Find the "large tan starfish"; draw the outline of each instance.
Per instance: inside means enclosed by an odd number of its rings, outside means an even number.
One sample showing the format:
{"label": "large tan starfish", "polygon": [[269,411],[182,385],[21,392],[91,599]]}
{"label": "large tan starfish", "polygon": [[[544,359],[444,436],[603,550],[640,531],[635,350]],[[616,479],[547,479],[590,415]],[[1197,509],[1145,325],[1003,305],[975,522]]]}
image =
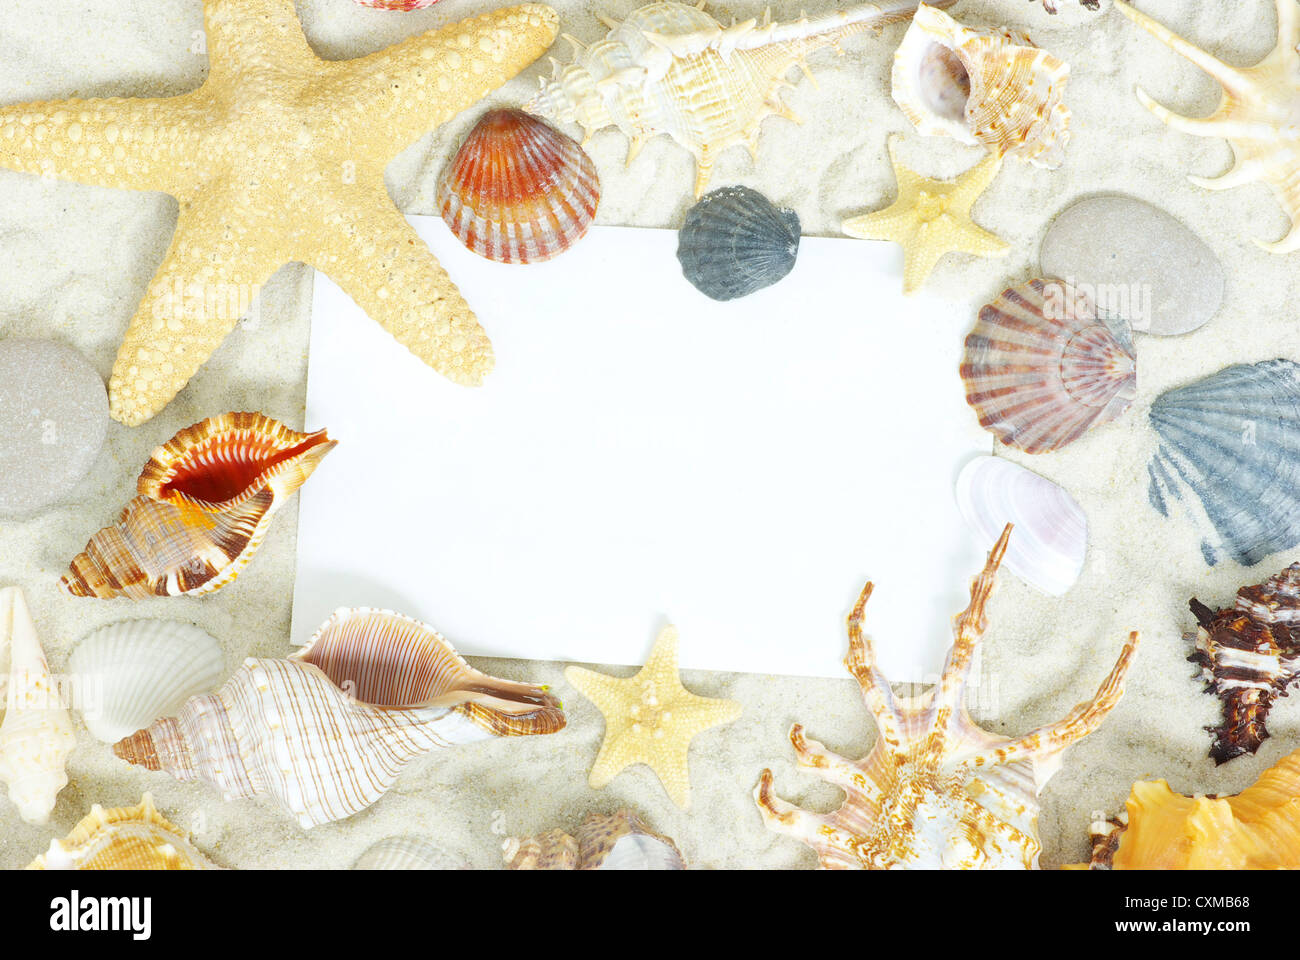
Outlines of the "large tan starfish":
{"label": "large tan starfish", "polygon": [[660,632],[648,661],[634,677],[622,679],[577,667],[566,667],[565,679],[595,704],[605,718],[606,734],[589,778],[590,787],[601,789],[625,768],[637,763],[647,764],[661,781],[673,802],[683,809],[690,808],[688,752],[693,737],[711,727],[737,719],[743,708],[734,701],[701,697],[686,690],[679,679],[677,652],[678,631],[671,625]]}
{"label": "large tan starfish", "polygon": [[447,274],[390,200],[382,177],[387,163],[424,133],[454,116],[523,69],[550,46],[559,27],[555,11],[539,3],[510,7],[419,35],[369,56],[349,61],[325,61],[313,54],[290,0],[204,0],[210,73],[203,85],[191,93],[167,99],[100,99],[21,104],[0,109],[0,164],[21,171],[117,188],[166,191],[179,199],[179,221],[169,250],[128,329],[115,364],[109,390],[112,416],[128,426],[147,421],[174,397],[229,333],[260,286],[284,263],[299,260],[325,272],[415,355],[455,383],[478,384],[494,365],[491,344]]}
{"label": "large tan starfish", "polygon": [[971,218],[971,208],[999,171],[1002,159],[993,153],[953,181],[937,181],[922,177],[901,163],[896,156],[896,144],[900,136],[889,137],[888,146],[898,183],[898,196],[894,203],[882,210],[845,221],[841,229],[850,236],[863,239],[892,240],[904,248],[904,294],[911,294],[919,288],[943,256],[950,252],[964,252],[983,257],[999,257],[1007,254],[1010,246],[999,237],[975,225]]}

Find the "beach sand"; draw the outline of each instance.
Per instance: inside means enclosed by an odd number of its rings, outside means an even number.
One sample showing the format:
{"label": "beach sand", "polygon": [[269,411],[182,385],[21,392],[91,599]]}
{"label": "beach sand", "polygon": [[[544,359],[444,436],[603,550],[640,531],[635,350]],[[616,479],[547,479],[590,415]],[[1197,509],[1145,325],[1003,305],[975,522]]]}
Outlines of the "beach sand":
{"label": "beach sand", "polygon": [[[1186,174],[1218,175],[1231,163],[1226,142],[1170,132],[1134,99],[1136,82],[1179,113],[1205,116],[1219,103],[1219,86],[1109,8],[1092,13],[1067,0],[1054,18],[1026,0],[963,0],[949,12],[969,25],[1017,27],[1069,64],[1073,136],[1064,165],[1054,172],[1009,162],[975,209],[976,220],[1012,244],[1005,260],[946,257],[926,287],[971,314],[1006,285],[1036,275],[1038,246],[1053,216],[1080,196],[1104,192],[1129,193],[1167,210],[1210,244],[1229,277],[1224,304],[1210,325],[1182,338],[1138,337],[1139,395],[1129,414],[1060,452],[1035,457],[997,451],[1068,487],[1089,515],[1090,545],[1086,570],[1067,596],[1048,599],[1005,572],[990,612],[974,715],[987,729],[1010,736],[1058,718],[1094,692],[1131,628],[1144,636],[1123,700],[1096,733],[1072,749],[1042,795],[1043,867],[1087,859],[1089,822],[1118,813],[1134,779],[1161,777],[1183,792],[1236,793],[1300,742],[1300,701],[1279,700],[1261,751],[1215,769],[1203,727],[1218,720],[1218,701],[1200,690],[1182,634],[1194,625],[1186,604],[1193,595],[1214,607],[1300,557],[1296,549],[1245,569],[1228,560],[1207,568],[1192,525],[1162,518],[1147,503],[1145,465],[1154,445],[1146,410],[1158,393],[1236,363],[1300,355],[1295,258],[1267,254],[1250,241],[1282,237],[1287,221],[1265,185],[1212,193],[1188,184]],[[495,741],[414,761],[380,802],[349,820],[303,831],[267,799],[223,803],[213,789],[127,766],[77,724],[79,741],[49,825],[31,827],[0,797],[0,868],[22,867],[94,805],[135,804],[144,790],[217,863],[232,868],[346,868],[372,843],[394,835],[418,836],[442,850],[447,866],[497,867],[502,837],[576,826],[587,813],[631,806],[657,831],[672,836],[695,868],[810,867],[812,851],[764,829],[751,796],[761,768],[773,767],[778,794],[817,811],[833,809],[839,792],[795,768],[786,732],[794,721],[847,757],[865,755],[876,734],[853,681],[687,672],[686,685],[700,694],[739,700],[743,717],[699,736],[692,754],[693,808],[678,810],[646,767],[630,769],[598,792],[585,782],[604,730],[597,710],[563,681],[561,663],[477,659],[475,665],[498,675],[549,682],[566,702],[570,726],[555,737]],[[220,411],[250,409],[302,426],[311,292],[310,270],[290,264],[269,283],[260,321],[237,328],[173,404],[140,428],[112,427],[96,468],[67,501],[28,520],[0,521],[0,584],[24,587],[54,671],[62,670],[78,640],[94,627],[133,616],[193,620],[222,642],[230,670],[246,657],[287,655],[297,503],[282,510],[258,556],[236,584],[210,597],[110,603],[73,600],[59,592],[57,578],[92,533],[115,518],[152,448],[183,427]],[[177,212],[172,198],[54,182],[0,170],[0,336],[52,337],[79,348],[107,379],[123,331],[169,243]],[[804,79],[786,96],[803,125],[772,119],[764,127],[756,164],[739,147],[721,156],[713,184],[744,183],[797,211],[809,235],[837,236],[840,219],[886,206],[895,194],[884,142],[892,131],[906,134],[900,157],[925,175],[951,177],[978,160],[979,150],[915,133],[889,97],[889,66],[905,24],[813,59],[820,90]],[[9,0],[0,11],[0,103],[48,98],[176,95],[196,87],[206,71],[199,0],[85,0],[73,7],[36,0]],[[691,200],[693,159],[667,138],[656,139],[626,168],[626,138],[612,129],[593,136],[589,148],[603,179],[600,223],[676,228]],[[310,41],[325,58],[351,57],[498,5],[490,0],[447,0],[421,13],[378,13],[342,0],[301,0],[298,5]],[[1142,9],[1231,63],[1250,64],[1273,47],[1276,20],[1270,0],[1142,0]],[[443,163],[480,111],[474,108],[411,147],[389,168],[388,187],[403,212],[434,214],[433,186]],[[639,0],[557,1],[563,29],[587,43],[605,35],[595,11],[622,18]],[[490,97],[489,103],[519,104],[535,89],[544,60]],[[761,14],[759,2],[710,5],[720,20]],[[795,17],[802,4],[772,4],[777,19]],[[833,6],[808,0],[809,14]]]}

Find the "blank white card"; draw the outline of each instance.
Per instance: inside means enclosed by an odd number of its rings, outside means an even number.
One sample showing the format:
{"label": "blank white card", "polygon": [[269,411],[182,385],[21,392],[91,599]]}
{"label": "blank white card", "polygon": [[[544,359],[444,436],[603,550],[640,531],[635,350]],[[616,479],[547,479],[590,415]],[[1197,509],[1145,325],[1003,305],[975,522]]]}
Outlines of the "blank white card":
{"label": "blank white card", "polygon": [[844,677],[845,618],[867,578],[876,584],[864,621],[890,679],[916,681],[938,670],[983,551],[957,513],[951,489],[962,464],[993,446],[964,401],[958,367],[963,337],[972,320],[966,305],[901,295],[901,258],[894,244],[804,238],[795,271],[771,288],[735,302],[715,303],[694,290],[680,274],[673,231],[598,227],[566,254],[545,264],[512,267],[483,260],[462,247],[438,218],[412,218],[492,336],[498,363],[482,388],[450,384],[407,352],[322,274],[316,278],[306,427],[327,427],[339,444],[301,491],[293,640],[302,644],[339,605],[394,608],[436,626],[463,654],[639,665],[663,624],[679,626],[683,668]]}

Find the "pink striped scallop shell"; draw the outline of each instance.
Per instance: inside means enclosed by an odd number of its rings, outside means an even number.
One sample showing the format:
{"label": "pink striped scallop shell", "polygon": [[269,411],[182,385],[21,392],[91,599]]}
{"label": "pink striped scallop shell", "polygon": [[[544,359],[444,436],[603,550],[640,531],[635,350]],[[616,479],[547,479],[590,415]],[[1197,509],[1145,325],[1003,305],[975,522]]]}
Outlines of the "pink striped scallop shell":
{"label": "pink striped scallop shell", "polygon": [[1058,279],[1035,279],[1008,288],[992,303],[984,306],[967,340],[960,369],[968,401],[984,427],[1006,444],[1029,453],[1049,452],[1067,446],[1093,427],[1114,420],[1126,411],[1136,397],[1136,359],[1132,349],[1099,317],[1090,297]]}
{"label": "pink striped scallop shell", "polygon": [[443,171],[437,184],[437,201],[443,219],[466,247],[488,259],[505,263],[533,263],[548,260],[565,251],[584,235],[595,217],[601,190],[595,166],[580,145],[543,121],[516,109],[497,109],[483,115]]}

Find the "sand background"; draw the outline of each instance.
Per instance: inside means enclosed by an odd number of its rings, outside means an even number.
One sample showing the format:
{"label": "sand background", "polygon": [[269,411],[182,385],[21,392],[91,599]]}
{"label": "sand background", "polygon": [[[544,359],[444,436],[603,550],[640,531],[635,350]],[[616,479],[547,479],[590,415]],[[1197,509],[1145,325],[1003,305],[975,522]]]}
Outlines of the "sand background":
{"label": "sand background", "polygon": [[[1072,66],[1073,137],[1064,166],[1053,172],[1009,163],[976,208],[977,220],[1013,245],[1004,261],[945,258],[927,287],[967,311],[1037,271],[1037,249],[1051,217],[1078,196],[1118,191],[1149,200],[1189,225],[1222,259],[1228,278],[1224,307],[1206,328],[1179,338],[1138,337],[1140,394],[1129,415],[1059,453],[1015,458],[1068,487],[1088,512],[1092,532],[1087,569],[1067,597],[1047,599],[1006,573],[993,602],[974,714],[990,730],[1010,735],[1056,719],[1094,691],[1130,628],[1145,634],[1125,698],[1098,732],[1072,750],[1042,796],[1043,866],[1084,859],[1093,812],[1119,811],[1133,779],[1164,777],[1181,792],[1236,792],[1300,742],[1300,702],[1284,699],[1274,709],[1260,754],[1215,769],[1203,729],[1219,712],[1185,663],[1188,597],[1216,606],[1300,556],[1295,550],[1245,570],[1228,561],[1207,569],[1192,525],[1164,520],[1147,505],[1145,464],[1153,445],[1145,410],[1158,393],[1234,363],[1300,355],[1294,258],[1263,253],[1249,238],[1280,238],[1287,221],[1263,184],[1213,194],[1186,183],[1185,174],[1218,175],[1231,163],[1226,143],[1168,132],[1131,95],[1136,82],[1179,113],[1206,115],[1219,103],[1219,86],[1103,4],[1095,14],[1065,0],[1057,17],[1024,0],[964,0],[949,12],[970,25],[1018,27]],[[786,733],[794,721],[848,757],[866,754],[875,734],[853,681],[688,672],[685,682],[698,693],[741,701],[743,718],[698,738],[693,754],[694,809],[676,810],[647,768],[632,768],[598,793],[584,782],[604,729],[596,710],[563,681],[561,663],[478,660],[489,673],[551,682],[568,704],[570,726],[556,737],[491,742],[416,760],[381,802],[349,820],[303,831],[268,801],[222,802],[210,788],[127,767],[78,725],[79,744],[50,824],[30,827],[0,798],[0,867],[21,867],[97,804],[134,804],[146,789],[215,861],[230,867],[347,868],[372,842],[395,835],[421,836],[444,852],[448,865],[497,867],[501,837],[576,825],[586,813],[631,805],[700,867],[808,867],[812,852],[763,828],[750,795],[762,767],[773,766],[779,794],[815,810],[833,809],[839,792],[796,770]],[[55,671],[91,628],[133,616],[193,620],[222,641],[231,670],[245,657],[287,655],[297,506],[283,510],[256,560],[234,586],[207,598],[105,603],[72,600],[58,592],[57,578],[91,533],[116,517],[152,448],[195,420],[228,410],[255,409],[302,426],[311,290],[309,270],[289,264],[268,285],[261,323],[235,331],[175,402],[139,429],[113,424],[96,468],[67,501],[31,519],[0,521],[0,582],[24,587]],[[0,171],[0,336],[52,337],[79,348],[107,379],[123,331],[163,255],[175,224],[176,203],[164,195],[107,190]],[[834,236],[841,218],[885,206],[895,194],[884,142],[890,132],[906,132],[902,158],[924,174],[951,177],[977,160],[978,150],[915,134],[888,95],[888,71],[904,25],[847,44],[847,55],[819,54],[813,64],[821,90],[802,80],[786,99],[805,124],[766,123],[756,165],[741,148],[720,158],[713,185],[741,182],[798,211],[807,234]],[[200,0],[8,0],[0,11],[0,103],[67,97],[176,95],[198,86],[206,73]],[[677,228],[690,202],[693,160],[666,137],[651,142],[627,169],[623,135],[609,129],[589,144],[604,181],[600,223]],[[493,0],[448,0],[420,13],[375,13],[346,0],[300,0],[307,37],[322,57],[348,58],[497,5]],[[1277,22],[1269,0],[1143,0],[1140,7],[1229,62],[1251,64],[1272,48]],[[413,145],[388,169],[389,190],[404,212],[432,214],[435,176],[479,111],[470,111]],[[639,0],[557,0],[563,30],[588,43],[605,34],[594,13],[623,17]],[[491,99],[513,105],[529,97],[544,66],[535,64]],[[760,3],[712,4],[720,19],[762,13]],[[833,3],[772,4],[779,19],[833,7]]]}

